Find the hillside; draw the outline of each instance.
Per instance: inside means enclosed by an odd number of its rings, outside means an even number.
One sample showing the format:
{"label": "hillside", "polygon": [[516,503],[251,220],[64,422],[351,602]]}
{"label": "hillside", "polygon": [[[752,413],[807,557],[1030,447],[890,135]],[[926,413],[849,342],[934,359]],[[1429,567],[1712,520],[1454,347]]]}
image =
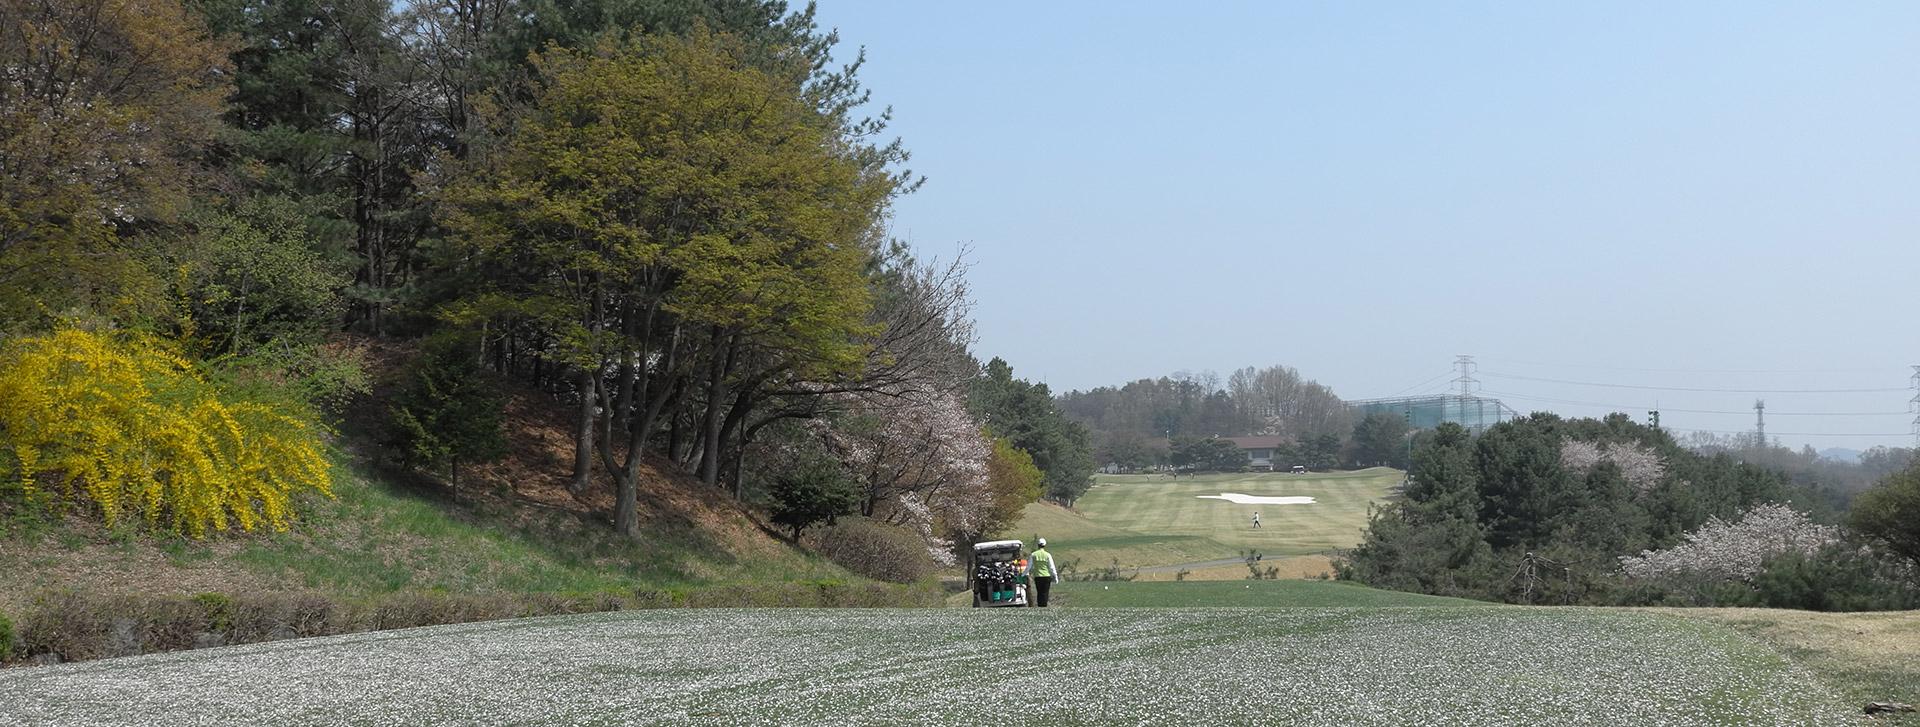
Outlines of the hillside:
{"label": "hillside", "polygon": [[642,537],[633,542],[614,536],[610,525],[611,479],[598,471],[593,489],[578,499],[565,489],[570,450],[561,412],[543,394],[514,389],[507,406],[510,453],[499,462],[469,469],[457,498],[443,482],[385,467],[375,455],[382,390],[352,407],[337,441],[335,499],[307,497],[291,533],[216,536],[200,542],[127,528],[107,530],[91,519],[72,517],[56,521],[16,520],[10,537],[0,538],[0,613],[18,613],[35,594],[49,589],[157,595],[301,589],[349,599],[404,592],[606,594],[628,597],[643,591],[668,599],[704,592],[717,602],[750,601],[759,586],[826,581],[860,583],[861,579],[772,535],[743,506],[672,468],[649,462],[640,479]]}

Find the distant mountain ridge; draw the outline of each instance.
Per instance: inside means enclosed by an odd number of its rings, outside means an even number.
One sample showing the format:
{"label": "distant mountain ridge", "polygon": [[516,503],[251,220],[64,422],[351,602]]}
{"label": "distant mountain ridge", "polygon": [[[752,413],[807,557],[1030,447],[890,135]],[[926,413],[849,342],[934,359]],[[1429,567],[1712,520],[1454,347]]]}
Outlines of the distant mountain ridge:
{"label": "distant mountain ridge", "polygon": [[1820,458],[1848,464],[1857,464],[1861,461],[1862,451],[1853,449],[1836,447],[1820,450],[1818,454]]}

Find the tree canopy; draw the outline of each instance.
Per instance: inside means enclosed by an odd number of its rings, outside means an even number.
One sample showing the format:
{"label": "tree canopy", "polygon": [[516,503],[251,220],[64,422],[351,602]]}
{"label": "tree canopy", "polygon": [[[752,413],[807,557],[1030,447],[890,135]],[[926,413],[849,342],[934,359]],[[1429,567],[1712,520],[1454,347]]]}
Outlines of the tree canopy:
{"label": "tree canopy", "polygon": [[[1665,431],[1638,425],[1619,413],[1600,420],[1538,415],[1498,424],[1477,436],[1450,422],[1417,438],[1404,499],[1374,511],[1363,543],[1349,553],[1342,575],[1382,587],[1526,603],[1831,606],[1896,607],[1920,602],[1920,584],[1908,583],[1878,553],[1840,546],[1836,529],[1818,522],[1801,503],[1818,501],[1782,473],[1681,448]],[[1836,590],[1827,600],[1805,598],[1803,575],[1824,568],[1829,575],[1815,579]]]}

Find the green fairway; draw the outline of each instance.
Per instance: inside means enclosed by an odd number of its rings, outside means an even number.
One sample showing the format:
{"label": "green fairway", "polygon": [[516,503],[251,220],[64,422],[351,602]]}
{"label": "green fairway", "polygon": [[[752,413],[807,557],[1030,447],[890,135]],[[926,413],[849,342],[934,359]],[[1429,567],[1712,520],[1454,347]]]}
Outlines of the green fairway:
{"label": "green fairway", "polygon": [[[1029,539],[1037,534],[1050,538],[1057,558],[1075,562],[1081,571],[1117,564],[1123,568],[1149,567],[1236,557],[1248,549],[1273,557],[1318,553],[1359,543],[1370,503],[1385,501],[1404,476],[1397,470],[1374,468],[1353,472],[1308,474],[1250,473],[1171,477],[1163,475],[1099,475],[1093,488],[1069,511],[1047,504],[1030,505],[1007,536]],[[1313,497],[1312,504],[1241,504],[1207,497],[1224,493],[1271,497]],[[1251,528],[1251,516],[1256,510],[1262,515],[1262,528]]]}
{"label": "green fairway", "polygon": [[1849,710],[1822,681],[1765,645],[1718,625],[1662,615],[1602,609],[1479,607],[1425,608],[696,610],[590,614],[380,632],[0,671],[0,725],[278,724],[541,725],[1037,724],[1350,725],[1800,725],[1849,723]]}

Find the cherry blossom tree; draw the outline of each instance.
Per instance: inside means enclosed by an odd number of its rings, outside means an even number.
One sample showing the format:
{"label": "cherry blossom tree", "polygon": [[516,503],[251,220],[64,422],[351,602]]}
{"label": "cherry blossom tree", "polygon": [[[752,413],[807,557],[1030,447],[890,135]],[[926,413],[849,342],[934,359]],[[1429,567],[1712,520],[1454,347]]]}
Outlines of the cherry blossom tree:
{"label": "cherry blossom tree", "polygon": [[1643,551],[1639,556],[1622,556],[1620,560],[1623,573],[1632,578],[1688,577],[1731,581],[1750,581],[1762,572],[1763,564],[1770,557],[1791,552],[1812,555],[1825,546],[1840,541],[1838,528],[1814,523],[1807,515],[1782,504],[1765,504],[1750,509],[1734,522],[1712,518],[1698,529],[1685,535],[1686,542],[1660,551]]}
{"label": "cherry blossom tree", "polygon": [[953,563],[953,543],[948,533],[976,531],[995,505],[988,477],[989,444],[956,391],[905,390],[841,394],[845,416],[812,420],[808,425],[863,489],[862,515],[911,529],[922,535],[936,561]]}
{"label": "cherry blossom tree", "polygon": [[1639,443],[1618,443],[1606,444],[1569,439],[1561,447],[1561,465],[1569,471],[1585,476],[1595,465],[1605,462],[1616,466],[1627,483],[1637,492],[1644,493],[1656,488],[1667,471],[1665,464],[1657,452]]}

